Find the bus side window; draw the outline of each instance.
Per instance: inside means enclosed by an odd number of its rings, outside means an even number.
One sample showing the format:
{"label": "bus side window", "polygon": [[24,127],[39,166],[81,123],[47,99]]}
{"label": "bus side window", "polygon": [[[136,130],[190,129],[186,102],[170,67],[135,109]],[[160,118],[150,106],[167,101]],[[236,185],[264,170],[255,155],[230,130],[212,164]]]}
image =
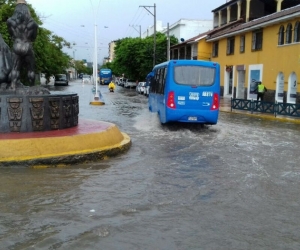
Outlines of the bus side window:
{"label": "bus side window", "polygon": [[153,92],[158,93],[159,85],[160,70],[161,69],[157,69],[155,75],[155,89],[154,87],[155,91]]}
{"label": "bus side window", "polygon": [[162,93],[164,94],[165,87],[166,83],[167,73],[168,69],[166,68],[164,68],[163,82],[163,92]]}
{"label": "bus side window", "polygon": [[157,91],[157,72],[158,74],[157,70],[155,70],[154,75],[155,76],[151,77],[151,91],[152,93],[156,93]]}
{"label": "bus side window", "polygon": [[165,68],[161,68],[160,70],[159,81],[159,88],[158,92],[161,94],[164,94],[164,82],[165,72]]}
{"label": "bus side window", "polygon": [[167,75],[168,70],[167,67],[165,67],[163,72],[162,79],[162,94],[166,93],[165,92],[166,81]]}
{"label": "bus side window", "polygon": [[164,69],[161,68],[157,71],[159,72],[158,75],[158,80],[157,93],[161,93],[161,89],[162,79],[162,70]]}
{"label": "bus side window", "polygon": [[150,80],[150,92],[154,92],[155,78],[155,76],[151,76],[149,82]]}

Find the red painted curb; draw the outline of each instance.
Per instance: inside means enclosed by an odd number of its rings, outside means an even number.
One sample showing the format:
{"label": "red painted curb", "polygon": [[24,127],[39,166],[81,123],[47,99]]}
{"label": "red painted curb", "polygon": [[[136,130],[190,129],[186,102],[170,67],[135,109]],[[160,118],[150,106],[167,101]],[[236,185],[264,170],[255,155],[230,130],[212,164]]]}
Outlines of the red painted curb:
{"label": "red painted curb", "polygon": [[113,124],[105,122],[99,121],[80,119],[78,123],[78,126],[66,129],[60,130],[47,131],[39,132],[35,132],[21,133],[17,132],[13,133],[0,133],[0,140],[7,139],[5,140],[16,139],[40,138],[56,137],[71,136],[77,135],[86,134],[87,134],[104,131],[106,130],[113,125]]}

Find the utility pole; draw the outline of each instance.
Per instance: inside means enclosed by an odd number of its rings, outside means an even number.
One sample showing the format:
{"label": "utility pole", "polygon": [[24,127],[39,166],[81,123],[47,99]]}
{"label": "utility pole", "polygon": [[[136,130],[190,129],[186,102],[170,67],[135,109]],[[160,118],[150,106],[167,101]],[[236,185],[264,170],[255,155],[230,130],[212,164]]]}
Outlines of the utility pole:
{"label": "utility pole", "polygon": [[[140,37],[141,38],[142,38],[141,33],[141,25],[134,25],[136,26],[132,25],[128,25],[131,27],[132,27],[139,33]],[[136,27],[139,26],[139,30],[136,29],[135,27]]]}
{"label": "utility pole", "polygon": [[[154,18],[154,41],[153,56],[153,66],[155,66],[156,62],[156,5],[155,2],[153,6],[140,6],[138,7],[142,7],[146,9]],[[154,8],[154,13],[153,13],[147,8]]]}
{"label": "utility pole", "polygon": [[167,61],[171,60],[170,59],[170,42],[169,27],[169,23],[167,23]]}
{"label": "utility pole", "polygon": [[142,38],[141,29],[141,25],[139,25],[140,38]]}

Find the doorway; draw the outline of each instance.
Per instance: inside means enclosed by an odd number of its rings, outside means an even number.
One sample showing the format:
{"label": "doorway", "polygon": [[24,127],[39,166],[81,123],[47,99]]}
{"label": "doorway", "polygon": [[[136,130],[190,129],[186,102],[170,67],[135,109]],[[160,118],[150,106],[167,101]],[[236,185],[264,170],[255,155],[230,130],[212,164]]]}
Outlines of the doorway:
{"label": "doorway", "polygon": [[288,84],[287,101],[289,103],[294,103],[292,104],[296,103],[297,91],[297,76],[293,71],[289,77]]}
{"label": "doorway", "polygon": [[226,66],[225,72],[224,77],[225,75],[224,88],[224,97],[232,97],[233,90],[234,74],[234,70],[233,66]]}
{"label": "doorway", "polygon": [[245,70],[239,70],[238,73],[238,82],[237,87],[236,98],[240,99],[244,99],[245,82]]}
{"label": "doorway", "polygon": [[275,101],[279,102],[283,102],[284,92],[284,74],[281,72],[279,72],[278,76],[277,74],[276,85],[276,92]]}
{"label": "doorway", "polygon": [[231,95],[232,95],[232,88],[233,78],[233,74],[232,69],[229,73],[229,76],[228,81],[229,79],[228,84],[228,94]]}

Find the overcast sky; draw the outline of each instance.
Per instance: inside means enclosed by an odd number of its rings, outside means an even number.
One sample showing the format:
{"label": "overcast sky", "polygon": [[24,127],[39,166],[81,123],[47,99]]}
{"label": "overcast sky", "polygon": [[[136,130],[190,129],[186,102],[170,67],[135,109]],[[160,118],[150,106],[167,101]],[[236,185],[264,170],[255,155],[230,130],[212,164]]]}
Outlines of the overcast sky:
{"label": "overcast sky", "polygon": [[27,0],[27,3],[31,4],[38,15],[42,17],[43,25],[46,28],[70,42],[76,44],[73,48],[65,51],[72,57],[75,55],[76,60],[86,59],[92,62],[94,47],[94,29],[96,23],[97,27],[98,55],[98,61],[102,61],[103,57],[108,56],[108,42],[126,37],[139,37],[139,27],[141,26],[142,34],[146,29],[154,24],[154,7],[148,8],[151,13],[141,6],[152,6],[156,5],[156,17],[157,21],[162,21],[163,26],[171,25],[182,19],[213,20],[212,10],[227,2],[224,0],[142,0]]}

